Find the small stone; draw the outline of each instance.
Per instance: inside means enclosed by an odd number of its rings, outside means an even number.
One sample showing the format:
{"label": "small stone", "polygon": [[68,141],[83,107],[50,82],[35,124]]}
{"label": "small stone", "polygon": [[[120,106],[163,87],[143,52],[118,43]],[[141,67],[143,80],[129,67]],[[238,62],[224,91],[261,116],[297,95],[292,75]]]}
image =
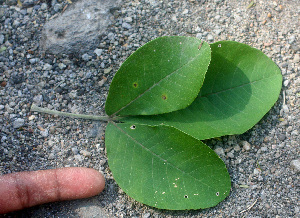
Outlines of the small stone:
{"label": "small stone", "polygon": [[75,160],[79,161],[79,162],[83,160],[80,154],[76,154],[78,155],[74,155]]}
{"label": "small stone", "polygon": [[3,34],[0,34],[0,45],[4,43],[4,40],[5,38]]}
{"label": "small stone", "polygon": [[49,129],[50,133],[53,134],[55,133],[56,129],[56,127],[55,126],[51,126]]}
{"label": "small stone", "polygon": [[46,129],[42,130],[44,131],[40,131],[40,134],[44,137],[48,137],[49,133],[50,132]]}
{"label": "small stone", "polygon": [[58,66],[61,70],[65,69],[66,67],[67,66],[63,63],[59,63]]}
{"label": "small stone", "polygon": [[218,156],[225,156],[224,149],[220,147],[218,147],[214,150],[215,152]]}
{"label": "small stone", "polygon": [[112,68],[110,67],[111,68],[104,69],[104,74],[107,74],[111,72]]}
{"label": "small stone", "polygon": [[232,150],[231,152],[227,153],[227,156],[230,158],[234,158],[234,155]]}
{"label": "small stone", "polygon": [[291,132],[291,135],[297,136],[298,134],[298,130],[295,130]]}
{"label": "small stone", "polygon": [[100,56],[102,53],[103,49],[95,49],[94,52],[97,56]]}
{"label": "small stone", "polygon": [[17,118],[13,123],[13,128],[19,128],[23,126],[25,122],[24,119],[20,118]]}
{"label": "small stone", "polygon": [[295,35],[291,35],[293,36],[289,37],[289,39],[288,43],[291,44],[295,41],[296,37],[295,39]]}
{"label": "small stone", "polygon": [[286,135],[284,134],[280,134],[279,133],[278,138],[280,141],[284,141],[286,139]]}
{"label": "small stone", "polygon": [[289,109],[287,105],[283,105],[282,108],[285,113],[288,113],[289,111]]}
{"label": "small stone", "polygon": [[40,106],[43,100],[43,96],[41,95],[37,95],[33,98],[33,102],[37,105],[39,106],[39,104]]}
{"label": "small stone", "polygon": [[41,10],[47,10],[48,7],[46,3],[42,3],[41,6]]}
{"label": "small stone", "polygon": [[189,13],[189,10],[188,9],[184,9],[182,13],[184,15]]}
{"label": "small stone", "polygon": [[237,146],[234,146],[234,150],[236,151],[240,151],[241,149],[239,145],[235,145]]}
{"label": "small stone", "polygon": [[207,35],[207,40],[209,41],[213,41],[214,39],[214,37],[210,34]]}
{"label": "small stone", "polygon": [[263,148],[262,146],[260,150],[265,152],[266,150],[267,152],[268,148],[264,146]]}
{"label": "small stone", "polygon": [[261,173],[261,170],[259,168],[255,168],[253,172],[254,175],[257,175]]}
{"label": "small stone", "polygon": [[77,96],[77,90],[72,90],[69,94],[69,96],[71,99],[75,99]]}
{"label": "small stone", "polygon": [[295,63],[298,63],[300,60],[300,54],[295,54],[294,59],[293,59]]}
{"label": "small stone", "polygon": [[131,25],[125,22],[123,24],[122,22],[122,27],[126,29],[131,29],[133,27]]}
{"label": "small stone", "polygon": [[32,115],[28,117],[29,122],[30,121],[34,119],[35,119],[35,115]]}
{"label": "small stone", "polygon": [[295,171],[299,173],[300,171],[300,159],[296,159],[296,160],[291,161],[291,166]]}
{"label": "small stone", "polygon": [[241,143],[243,147],[244,150],[248,151],[252,148],[251,147],[250,143],[246,141],[242,141]]}
{"label": "small stone", "polygon": [[131,23],[133,21],[132,18],[133,17],[128,17],[124,18],[124,21],[128,23]]}
{"label": "small stone", "polygon": [[91,57],[86,53],[82,55],[82,59],[85,61],[89,61]]}
{"label": "small stone", "polygon": [[144,213],[143,218],[149,218],[151,215],[149,212],[145,214]]}
{"label": "small stone", "polygon": [[54,153],[50,153],[48,157],[49,160],[51,160],[55,159],[55,157]]}
{"label": "small stone", "polygon": [[36,58],[33,58],[29,59],[29,61],[31,64],[35,64],[37,61],[37,59]]}
{"label": "small stone", "polygon": [[45,70],[51,70],[52,69],[52,65],[51,65],[47,63],[46,63],[43,68],[43,70],[47,71]]}
{"label": "small stone", "polygon": [[107,80],[108,79],[103,79],[99,81],[98,84],[99,86],[103,86],[104,84]]}
{"label": "small stone", "polygon": [[223,30],[219,29],[217,29],[216,31],[215,29],[215,34],[218,35],[220,35]]}
{"label": "small stone", "polygon": [[288,86],[289,82],[289,80],[285,80],[283,83],[283,84],[285,87]]}
{"label": "small stone", "polygon": [[202,34],[201,33],[197,33],[196,36],[196,38],[201,39],[202,39]]}
{"label": "small stone", "polygon": [[57,12],[61,10],[63,6],[61,5],[63,4],[55,4],[53,8],[55,12]]}
{"label": "small stone", "polygon": [[79,153],[77,148],[75,147],[74,147],[71,149],[73,154],[76,155]]}
{"label": "small stone", "polygon": [[83,150],[79,152],[81,153],[81,154],[86,157],[90,157],[91,156],[91,152],[90,152],[86,150]]}

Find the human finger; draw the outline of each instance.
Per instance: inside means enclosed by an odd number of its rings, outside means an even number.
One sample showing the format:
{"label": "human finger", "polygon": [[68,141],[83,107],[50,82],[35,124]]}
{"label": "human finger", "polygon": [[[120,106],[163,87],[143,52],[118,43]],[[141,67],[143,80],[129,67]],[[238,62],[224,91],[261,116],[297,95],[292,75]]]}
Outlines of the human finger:
{"label": "human finger", "polygon": [[57,201],[78,199],[90,197],[99,194],[104,188],[105,184],[105,180],[102,174],[94,169],[75,167],[73,168],[64,168],[56,169],[14,173],[0,176],[0,214],[6,213],[45,203]]}

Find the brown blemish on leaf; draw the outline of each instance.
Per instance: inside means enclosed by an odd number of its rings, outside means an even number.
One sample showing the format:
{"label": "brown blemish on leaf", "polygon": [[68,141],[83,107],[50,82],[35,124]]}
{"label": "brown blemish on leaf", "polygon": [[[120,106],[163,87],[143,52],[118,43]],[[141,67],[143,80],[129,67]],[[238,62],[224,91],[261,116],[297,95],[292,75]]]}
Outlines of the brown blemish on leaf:
{"label": "brown blemish on leaf", "polygon": [[134,88],[137,88],[138,86],[137,82],[134,82],[133,85]]}
{"label": "brown blemish on leaf", "polygon": [[164,94],[161,96],[163,100],[166,100],[167,98],[165,94]]}
{"label": "brown blemish on leaf", "polygon": [[200,50],[202,46],[203,42],[202,40],[199,46],[198,45],[198,50]]}

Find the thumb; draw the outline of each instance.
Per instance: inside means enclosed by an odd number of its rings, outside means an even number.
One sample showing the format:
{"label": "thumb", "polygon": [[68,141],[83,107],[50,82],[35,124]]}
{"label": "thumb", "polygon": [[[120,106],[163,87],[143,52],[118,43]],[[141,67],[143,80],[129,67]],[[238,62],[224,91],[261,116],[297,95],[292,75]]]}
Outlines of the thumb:
{"label": "thumb", "polygon": [[103,175],[99,172],[93,169],[85,168],[75,168],[65,168],[57,169],[15,173],[0,176],[0,214],[6,213],[40,204],[57,201],[77,199],[90,197],[98,194],[104,189],[105,183]]}

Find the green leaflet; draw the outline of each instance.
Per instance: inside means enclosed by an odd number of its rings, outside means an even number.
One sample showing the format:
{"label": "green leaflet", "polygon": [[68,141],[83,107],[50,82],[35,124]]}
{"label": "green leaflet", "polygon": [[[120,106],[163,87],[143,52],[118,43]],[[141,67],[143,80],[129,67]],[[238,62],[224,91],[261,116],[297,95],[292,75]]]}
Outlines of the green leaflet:
{"label": "green leaflet", "polygon": [[123,118],[124,122],[144,123],[150,125],[158,125],[162,124],[174,127],[200,140],[234,134],[242,134],[253,126],[267,113],[277,100],[281,89],[282,79],[280,70],[274,62],[260,51],[247,45],[241,43],[229,41],[222,41],[211,44],[212,58],[210,65],[206,74],[206,78],[198,96],[190,106],[182,110],[162,115],[130,117]]}
{"label": "green leaflet", "polygon": [[113,123],[109,123],[106,129],[106,138],[105,140],[109,165],[115,179],[121,188],[130,196],[138,201],[157,208],[176,210],[208,208],[214,206],[224,199],[229,194],[231,185],[230,178],[223,161],[216,155],[214,151],[200,141],[173,128],[164,126],[160,126],[152,127],[144,125],[140,125]]}
{"label": "green leaflet", "polygon": [[210,48],[207,43],[192,37],[170,36],[172,37],[161,37],[149,42],[140,48],[129,57],[122,65],[116,74],[111,84],[105,107],[106,113],[113,116],[118,115],[147,115],[160,114],[174,111],[185,108],[192,103],[198,94],[203,82],[210,60]]}

